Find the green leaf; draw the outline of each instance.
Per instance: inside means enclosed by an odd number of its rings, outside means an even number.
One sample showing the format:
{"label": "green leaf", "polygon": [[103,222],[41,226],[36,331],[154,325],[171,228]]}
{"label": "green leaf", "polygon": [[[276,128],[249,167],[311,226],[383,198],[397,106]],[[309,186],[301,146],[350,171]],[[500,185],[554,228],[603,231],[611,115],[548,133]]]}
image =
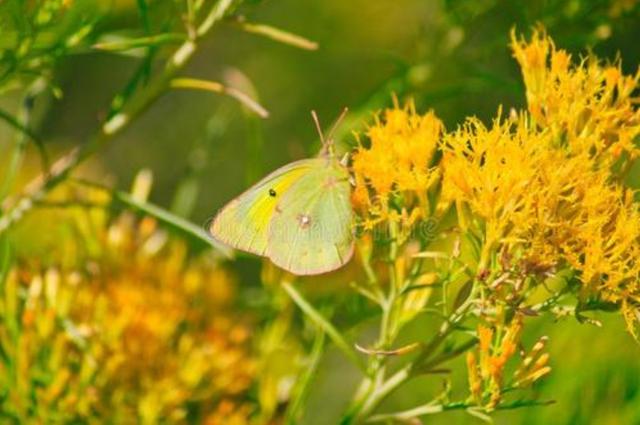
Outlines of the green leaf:
{"label": "green leaf", "polygon": [[365,365],[355,350],[344,338],[340,332],[308,302],[294,286],[287,282],[283,282],[282,285],[285,290],[298,307],[307,315],[309,319],[323,330],[337,347],[356,365],[364,372],[368,373]]}
{"label": "green leaf", "polygon": [[233,22],[242,30],[250,33],[263,36],[272,40],[306,50],[318,50],[318,43],[310,40],[303,37],[274,27],[267,25],[246,22],[241,16]]}
{"label": "green leaf", "polygon": [[137,0],[137,5],[141,20],[143,28],[144,28],[146,34],[150,34],[150,23],[148,6],[145,0]]}
{"label": "green leaf", "polygon": [[132,50],[169,44],[178,44],[187,39],[186,35],[179,33],[167,33],[156,35],[143,37],[133,38],[118,34],[108,34],[101,37],[100,41],[92,46],[94,49],[112,52],[121,52],[138,56],[144,55],[132,51]]}
{"label": "green leaf", "polygon": [[474,281],[469,279],[460,289],[458,292],[453,305],[453,310],[456,310],[467,300],[471,293],[473,287]]}
{"label": "green leaf", "polygon": [[116,190],[113,194],[113,199],[133,209],[153,217],[159,221],[174,227],[186,234],[209,245],[226,257],[232,257],[232,250],[228,247],[215,241],[204,229],[156,205],[150,203],[137,200],[128,193]]}
{"label": "green leaf", "polygon": [[321,330],[318,330],[310,355],[308,364],[305,370],[299,378],[292,397],[287,409],[284,422],[287,425],[294,425],[299,423],[304,413],[302,409],[309,393],[313,379],[317,371],[324,352],[326,333]]}
{"label": "green leaf", "polygon": [[11,265],[12,261],[11,246],[6,234],[1,234],[0,237],[0,287],[2,287],[8,275]]}

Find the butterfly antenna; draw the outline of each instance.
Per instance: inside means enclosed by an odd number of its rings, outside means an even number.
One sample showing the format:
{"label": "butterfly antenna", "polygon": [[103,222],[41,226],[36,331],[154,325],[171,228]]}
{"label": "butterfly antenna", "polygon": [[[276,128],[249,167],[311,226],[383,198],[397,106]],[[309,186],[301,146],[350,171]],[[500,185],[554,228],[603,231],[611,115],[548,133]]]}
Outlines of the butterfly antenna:
{"label": "butterfly antenna", "polygon": [[324,138],[322,130],[317,114],[314,109],[313,111],[312,109],[311,114],[314,122],[319,135],[320,139],[322,143],[323,147],[326,146],[326,142]]}
{"label": "butterfly antenna", "polygon": [[345,107],[334,123],[331,129],[328,134],[327,141],[328,139],[329,143],[333,143],[333,135],[336,130],[339,126],[348,112],[348,107]]}

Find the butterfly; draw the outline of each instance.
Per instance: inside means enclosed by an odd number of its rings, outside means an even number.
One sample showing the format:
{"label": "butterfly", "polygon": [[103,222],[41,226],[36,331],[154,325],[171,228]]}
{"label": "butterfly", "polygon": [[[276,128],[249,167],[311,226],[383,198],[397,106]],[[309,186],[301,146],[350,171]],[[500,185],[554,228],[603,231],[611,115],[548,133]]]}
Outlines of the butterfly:
{"label": "butterfly", "polygon": [[323,146],[317,157],[294,162],[277,169],[223,207],[213,220],[209,230],[214,239],[237,249],[269,258],[275,265],[297,275],[313,275],[332,271],[346,264],[353,255],[354,241],[352,226],[353,213],[350,201],[351,186],[349,173],[346,166],[346,157],[342,161],[336,157],[332,139],[333,132],[346,112],[346,108],[325,140],[316,114],[312,110],[312,115],[320,136]]}

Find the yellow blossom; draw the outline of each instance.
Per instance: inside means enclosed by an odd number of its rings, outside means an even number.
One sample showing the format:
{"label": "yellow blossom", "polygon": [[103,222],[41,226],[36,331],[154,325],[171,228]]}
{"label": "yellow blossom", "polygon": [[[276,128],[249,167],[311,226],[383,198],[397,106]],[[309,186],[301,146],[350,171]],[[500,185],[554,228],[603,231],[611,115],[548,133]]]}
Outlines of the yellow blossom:
{"label": "yellow blossom", "polygon": [[[438,171],[433,165],[433,156],[443,129],[441,121],[431,112],[424,115],[417,114],[413,103],[409,102],[404,108],[396,107],[384,111],[366,132],[366,143],[360,142],[352,157],[352,167],[355,183],[353,194],[353,202],[357,209],[363,212],[366,218],[365,225],[370,227],[376,223],[376,219],[389,219],[387,202],[393,194],[407,193],[413,196],[423,197],[426,192],[438,179]],[[418,201],[424,203],[424,199]]]}
{"label": "yellow blossom", "polygon": [[640,213],[629,192],[611,180],[610,171],[593,166],[594,159],[584,152],[572,155],[555,146],[551,133],[527,126],[523,119],[516,123],[496,121],[489,129],[475,119],[457,131],[445,137],[443,147],[445,153],[443,161],[443,196],[468,207],[472,215],[483,218],[486,246],[493,248],[506,244],[512,251],[528,258],[536,264],[555,265],[565,263],[581,272],[581,278],[589,290],[601,291],[606,299],[616,302],[637,291],[637,280],[640,268],[633,259],[638,255],[640,232]]}
{"label": "yellow blossom", "polygon": [[[78,257],[75,263],[43,269],[35,265],[22,264],[14,268],[3,285],[0,306],[5,324],[13,330],[0,332],[0,348],[9,356],[0,368],[0,388],[7,397],[2,410],[28,423],[95,421],[154,423],[165,420],[174,423],[185,423],[188,416],[200,418],[205,423],[247,424],[256,406],[245,401],[245,393],[255,383],[256,363],[249,351],[250,321],[231,311],[236,281],[232,274],[214,262],[210,256],[199,256],[189,252],[184,241],[171,237],[150,218],[138,219],[127,212],[108,223],[106,215],[76,215],[69,210],[74,225],[92,228],[96,251]],[[85,243],[80,237],[78,241],[62,240],[59,244],[72,245]],[[3,365],[13,367],[16,374],[8,374]]]}
{"label": "yellow blossom", "polygon": [[595,296],[627,307],[624,315],[631,329],[637,315],[628,312],[638,308],[640,267],[636,260],[640,253],[640,211],[631,191],[623,186],[616,174],[623,153],[628,166],[637,154],[633,141],[640,133],[640,112],[634,105],[638,99],[633,97],[640,74],[630,78],[621,74],[619,66],[602,66],[595,57],[587,59],[575,66],[566,52],[559,50],[543,32],[536,30],[530,42],[513,39],[514,54],[521,65],[527,89],[528,110],[505,120],[498,117],[489,127],[472,118],[456,131],[442,137],[442,198],[455,204],[461,226],[479,235],[483,241],[483,249],[478,260],[483,266],[495,252],[509,252],[509,256],[521,259],[538,268],[569,267],[577,271],[583,284],[581,297]]}
{"label": "yellow blossom", "polygon": [[600,159],[600,166],[609,166],[625,153],[634,158],[638,155],[638,149],[633,142],[640,133],[640,110],[635,106],[638,102],[637,90],[640,80],[640,70],[633,76],[623,76],[619,63],[602,64],[594,55],[582,60],[576,65],[572,64],[571,57],[566,51],[556,48],[552,40],[539,28],[534,32],[530,40],[518,39],[513,30],[511,45],[514,56],[520,65],[525,83],[529,111],[538,126],[551,132],[557,144],[565,144],[573,153],[587,152],[592,156]]}
{"label": "yellow blossom", "polygon": [[530,384],[547,373],[550,369],[547,365],[549,355],[541,352],[544,347],[544,343],[537,342],[530,354],[523,359],[513,376],[505,376],[507,365],[516,355],[520,344],[523,325],[522,316],[517,314],[508,324],[498,323],[495,328],[490,328],[482,324],[477,325],[477,333],[479,342],[477,350],[481,362],[477,365],[476,356],[472,351],[467,353],[467,369],[470,393],[475,403],[490,411],[496,408],[502,400],[506,387],[514,384],[521,387]]}

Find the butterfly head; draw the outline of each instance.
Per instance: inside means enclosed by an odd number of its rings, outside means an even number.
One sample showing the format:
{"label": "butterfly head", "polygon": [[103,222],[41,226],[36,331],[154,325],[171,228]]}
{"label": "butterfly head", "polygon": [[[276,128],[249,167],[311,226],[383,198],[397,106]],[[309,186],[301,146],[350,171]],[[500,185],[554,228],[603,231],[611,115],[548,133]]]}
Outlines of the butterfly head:
{"label": "butterfly head", "polygon": [[338,117],[325,138],[316,112],[312,109],[311,114],[313,119],[321,141],[323,146],[320,155],[331,158],[335,156],[335,145],[333,137],[334,133],[336,129],[342,121],[349,109],[345,107],[342,112]]}

